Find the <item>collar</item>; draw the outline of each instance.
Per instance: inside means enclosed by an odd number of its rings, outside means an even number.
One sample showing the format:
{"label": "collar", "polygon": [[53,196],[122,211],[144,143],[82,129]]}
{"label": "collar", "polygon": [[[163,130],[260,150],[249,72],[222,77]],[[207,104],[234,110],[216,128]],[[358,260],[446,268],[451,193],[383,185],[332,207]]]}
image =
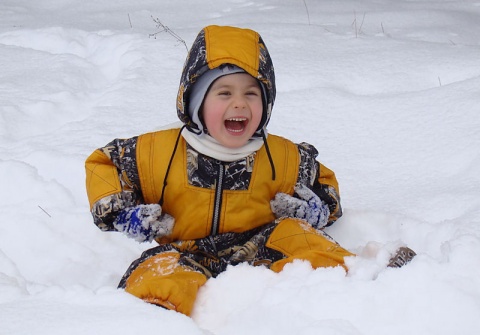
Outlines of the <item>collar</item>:
{"label": "collar", "polygon": [[254,152],[259,150],[264,144],[264,140],[261,138],[252,138],[243,146],[239,148],[228,148],[222,145],[211,136],[203,133],[197,135],[184,128],[182,134],[183,138],[196,150],[201,153],[224,162],[232,162],[246,157]]}

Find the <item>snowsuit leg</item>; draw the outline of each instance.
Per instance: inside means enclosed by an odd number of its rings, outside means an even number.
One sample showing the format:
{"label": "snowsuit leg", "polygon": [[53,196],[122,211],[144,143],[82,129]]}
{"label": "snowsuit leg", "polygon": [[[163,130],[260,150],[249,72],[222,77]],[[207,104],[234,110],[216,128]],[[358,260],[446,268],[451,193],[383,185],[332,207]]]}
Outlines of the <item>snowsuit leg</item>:
{"label": "snowsuit leg", "polygon": [[[209,277],[215,277],[226,269],[229,264],[229,258],[260,230],[259,228],[241,233],[226,233],[194,240],[188,240],[167,244],[163,244],[145,251],[140,258],[134,261],[124,275],[120,282],[119,287],[147,302],[190,315],[199,289]],[[280,253],[278,257],[283,257]]]}
{"label": "snowsuit leg", "polygon": [[283,254],[285,258],[276,261],[269,267],[276,272],[280,272],[286,264],[291,262],[297,259],[309,261],[313,268],[342,266],[346,269],[344,258],[355,255],[343,248],[326,234],[313,228],[308,224],[301,220],[292,218],[287,218],[279,221],[269,237],[265,245],[266,247],[277,251]]}
{"label": "snowsuit leg", "polygon": [[120,282],[119,287],[147,302],[190,315],[199,289],[211,277],[215,277],[229,266],[245,262],[255,266],[265,266],[276,272],[280,272],[286,264],[298,259],[303,260],[308,260],[314,268],[325,267],[345,266],[344,257],[354,255],[343,248],[325,234],[300,219],[285,218],[242,233],[226,233],[194,240],[187,240],[158,246],[144,252],[141,257],[132,263]]}
{"label": "snowsuit leg", "polygon": [[129,293],[142,299],[147,302],[180,312],[187,315],[191,314],[196,297],[199,288],[206,282],[207,278],[204,274],[180,263],[181,254],[177,251],[166,251],[153,255],[138,263],[135,268],[120,284]]}
{"label": "snowsuit leg", "polygon": [[302,220],[293,218],[283,218],[261,227],[252,238],[234,253],[228,260],[229,264],[234,265],[245,262],[255,266],[259,265],[263,265],[268,267],[275,272],[280,272],[287,263],[290,263],[297,259],[309,261],[313,268],[342,266],[346,269],[344,258],[355,255],[343,248],[324,232],[315,229],[309,224]]}

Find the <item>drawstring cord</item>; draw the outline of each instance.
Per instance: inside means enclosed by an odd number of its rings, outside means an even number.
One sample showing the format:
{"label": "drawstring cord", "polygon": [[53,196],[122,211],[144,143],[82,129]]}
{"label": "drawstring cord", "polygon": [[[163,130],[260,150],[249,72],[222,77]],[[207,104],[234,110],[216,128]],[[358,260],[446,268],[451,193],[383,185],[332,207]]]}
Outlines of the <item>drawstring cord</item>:
{"label": "drawstring cord", "polygon": [[271,166],[272,174],[272,180],[274,180],[276,179],[276,175],[275,168],[272,156],[269,148],[264,130],[263,128],[261,131],[261,133],[267,154]]}
{"label": "drawstring cord", "polygon": [[160,198],[159,203],[160,206],[163,206],[164,198],[164,192],[167,185],[167,180],[170,169],[176,152],[181,134],[185,127],[186,129],[186,125],[183,125],[180,130],[176,139],[175,145],[167,167],[164,180]]}

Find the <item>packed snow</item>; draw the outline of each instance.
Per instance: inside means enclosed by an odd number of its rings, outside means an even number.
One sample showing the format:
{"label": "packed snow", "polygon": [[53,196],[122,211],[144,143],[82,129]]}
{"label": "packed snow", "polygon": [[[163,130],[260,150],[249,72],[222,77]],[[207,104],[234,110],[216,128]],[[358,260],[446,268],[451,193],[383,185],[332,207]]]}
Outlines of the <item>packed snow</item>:
{"label": "packed snow", "polygon": [[[40,1],[1,0],[0,11],[0,335],[109,334],[303,334],[422,334],[479,334],[480,328],[480,1],[332,0],[249,1],[59,0]],[[201,288],[192,318],[148,304],[115,287],[130,263],[153,244],[140,244],[118,233],[102,233],[92,222],[85,190],[84,160],[92,151],[118,137],[125,138],[154,130],[176,121],[175,100],[186,51],[201,28],[210,24],[231,25],[255,29],[263,36],[275,64],[278,94],[268,131],[294,140],[312,143],[319,149],[319,160],[337,173],[345,215],[326,232],[359,257],[348,259],[349,273],[338,267],[313,270],[307,262],[290,263],[280,274],[246,265],[233,266]],[[406,244],[419,254],[411,263],[401,269],[385,268],[390,252]],[[154,19],[167,26],[172,34],[157,25]]]}

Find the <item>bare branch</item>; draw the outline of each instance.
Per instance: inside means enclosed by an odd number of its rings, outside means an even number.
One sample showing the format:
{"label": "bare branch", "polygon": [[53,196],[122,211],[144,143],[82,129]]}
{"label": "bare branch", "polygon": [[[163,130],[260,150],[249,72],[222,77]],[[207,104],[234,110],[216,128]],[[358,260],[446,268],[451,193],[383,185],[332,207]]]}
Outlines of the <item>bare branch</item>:
{"label": "bare branch", "polygon": [[162,33],[162,32],[166,32],[172,36],[178,41],[182,43],[185,47],[188,54],[188,48],[185,41],[178,35],[174,32],[167,26],[162,23],[158,18],[156,19],[152,16],[153,21],[157,24],[157,28],[161,28],[162,30],[152,34],[149,34],[149,37],[153,37],[156,38],[156,35]]}

